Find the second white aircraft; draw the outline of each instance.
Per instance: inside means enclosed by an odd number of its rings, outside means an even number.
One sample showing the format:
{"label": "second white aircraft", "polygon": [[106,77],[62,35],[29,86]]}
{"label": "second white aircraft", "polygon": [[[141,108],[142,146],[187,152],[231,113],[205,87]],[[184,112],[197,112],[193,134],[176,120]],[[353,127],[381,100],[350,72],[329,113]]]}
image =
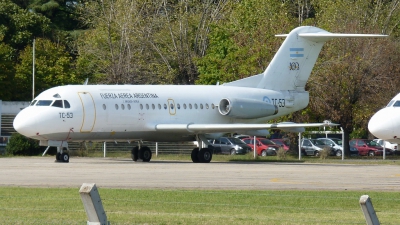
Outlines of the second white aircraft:
{"label": "second white aircraft", "polygon": [[[305,86],[323,45],[327,40],[345,37],[385,37],[385,35],[363,34],[333,34],[319,28],[307,26],[294,29],[287,35],[277,35],[286,38],[282,45],[264,72],[254,76],[217,86],[189,85],[71,85],[52,88],[43,92],[34,99],[30,106],[20,112],[14,120],[14,128],[20,133],[30,138],[40,140],[40,145],[60,147],[56,157],[59,161],[69,162],[69,154],[62,149],[68,146],[67,142],[98,141],[184,141],[195,140],[205,143],[204,147],[193,149],[191,156],[192,162],[210,162],[212,158],[212,146],[208,143],[207,138],[220,136],[227,132],[247,133],[253,135],[267,135],[267,129],[274,128],[284,129],[328,125],[326,124],[296,124],[290,123],[266,124],[267,121],[293,112],[305,108],[309,101],[309,93],[305,90]],[[152,151],[145,146],[132,148],[132,160],[151,161]]]}

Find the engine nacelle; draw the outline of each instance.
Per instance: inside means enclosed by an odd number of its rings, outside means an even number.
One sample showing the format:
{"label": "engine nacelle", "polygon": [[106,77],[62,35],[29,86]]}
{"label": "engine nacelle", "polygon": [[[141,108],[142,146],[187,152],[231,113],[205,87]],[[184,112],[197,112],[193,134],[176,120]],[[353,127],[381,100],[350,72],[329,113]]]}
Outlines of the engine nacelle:
{"label": "engine nacelle", "polygon": [[265,117],[277,114],[278,112],[278,107],[263,101],[256,100],[250,99],[242,99],[235,98],[231,99],[222,99],[219,104],[219,108],[218,109],[221,115],[228,116],[235,118],[246,119],[251,119]]}

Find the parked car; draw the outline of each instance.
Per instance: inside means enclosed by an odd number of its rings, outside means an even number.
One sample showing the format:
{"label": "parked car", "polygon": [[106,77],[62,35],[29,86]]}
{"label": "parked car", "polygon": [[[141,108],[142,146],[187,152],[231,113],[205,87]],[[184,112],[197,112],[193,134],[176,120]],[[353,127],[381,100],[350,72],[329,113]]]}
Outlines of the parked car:
{"label": "parked car", "polygon": [[[351,139],[349,143],[350,147],[353,147],[357,149],[359,153],[359,155],[364,156],[369,155],[367,156],[383,155],[383,148],[376,142],[372,140],[366,139]],[[392,153],[388,151],[388,155]]]}
{"label": "parked car", "polygon": [[332,147],[334,152],[333,155],[340,156],[342,156],[343,149],[342,146],[342,140],[338,138],[320,138],[316,139],[319,140],[323,142],[324,144],[329,146]]}
{"label": "parked car", "polygon": [[380,146],[385,148],[385,150],[386,150],[390,149],[393,154],[398,155],[400,154],[400,152],[398,150],[398,144],[396,143],[391,143],[391,142],[380,139],[373,139],[373,141],[377,142]]}
{"label": "parked car", "polygon": [[319,156],[321,150],[322,150],[325,148],[329,148],[330,150],[330,151],[329,155],[333,155],[334,151],[333,151],[331,146],[323,144],[325,143],[321,141],[316,139],[302,139],[301,146],[301,148],[302,154],[306,155],[310,155]]}
{"label": "parked car", "polygon": [[283,148],[286,151],[290,150],[289,149],[290,144],[289,140],[283,139],[269,139],[272,141],[276,144]]}
{"label": "parked car", "polygon": [[[265,138],[256,138],[256,151],[257,155],[264,156],[271,155],[275,155],[279,148],[279,146],[270,140]],[[253,151],[254,149],[254,138],[244,138],[243,140]]]}
{"label": "parked car", "polygon": [[251,148],[245,143],[241,140],[237,138],[231,137],[221,137],[219,138],[210,140],[211,145],[214,147],[214,153],[217,154],[229,154],[233,155],[238,154],[246,154],[250,152]]}

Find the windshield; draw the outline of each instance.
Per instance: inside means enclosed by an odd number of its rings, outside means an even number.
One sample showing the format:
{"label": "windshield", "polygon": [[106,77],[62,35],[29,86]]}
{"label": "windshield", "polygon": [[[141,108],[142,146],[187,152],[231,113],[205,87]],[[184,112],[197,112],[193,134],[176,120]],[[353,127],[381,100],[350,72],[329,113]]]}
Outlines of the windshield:
{"label": "windshield", "polygon": [[227,138],[234,144],[245,144],[241,139],[237,138]]}
{"label": "windshield", "polygon": [[275,145],[275,143],[267,139],[262,139],[259,141],[265,145]]}
{"label": "windshield", "polygon": [[365,140],[365,143],[368,145],[366,146],[379,147],[381,146],[376,142],[372,140]]}
{"label": "windshield", "polygon": [[36,105],[37,106],[50,106],[53,101],[54,100],[39,100]]}
{"label": "windshield", "polygon": [[334,142],[338,145],[342,145],[342,140],[340,139],[332,139],[333,143]]}
{"label": "windshield", "polygon": [[396,101],[393,105],[393,107],[400,107],[400,101]]}
{"label": "windshield", "polygon": [[310,141],[315,145],[325,145],[322,141],[313,139],[311,140]]}

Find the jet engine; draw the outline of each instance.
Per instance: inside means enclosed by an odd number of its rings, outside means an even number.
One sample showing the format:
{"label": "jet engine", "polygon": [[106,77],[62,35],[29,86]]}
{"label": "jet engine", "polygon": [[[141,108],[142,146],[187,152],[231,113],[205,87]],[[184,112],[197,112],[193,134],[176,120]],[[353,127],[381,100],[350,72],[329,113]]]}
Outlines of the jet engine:
{"label": "jet engine", "polygon": [[221,115],[228,116],[235,118],[244,119],[251,119],[265,117],[277,114],[278,112],[278,107],[263,101],[256,100],[250,99],[240,99],[236,98],[230,99],[225,98],[220,101],[218,109]]}

